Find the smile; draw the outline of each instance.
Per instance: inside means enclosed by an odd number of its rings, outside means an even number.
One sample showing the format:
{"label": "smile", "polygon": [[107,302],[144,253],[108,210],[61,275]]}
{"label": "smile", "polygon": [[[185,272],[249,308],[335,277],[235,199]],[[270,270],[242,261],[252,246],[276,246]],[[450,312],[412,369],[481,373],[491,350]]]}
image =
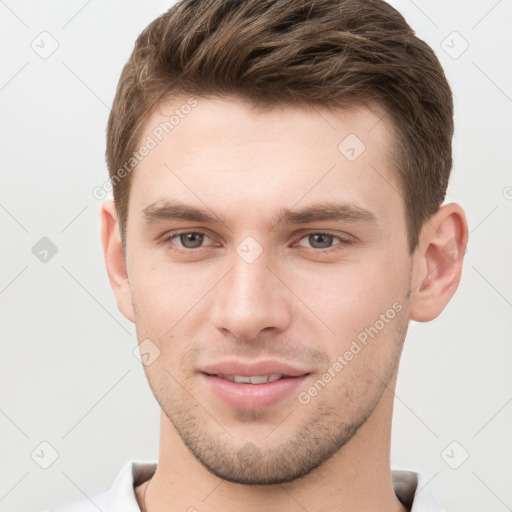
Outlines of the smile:
{"label": "smile", "polygon": [[269,382],[273,382],[280,379],[284,377],[283,375],[279,374],[274,374],[259,376],[245,376],[233,375],[217,374],[216,377],[237,383],[254,384],[261,384]]}

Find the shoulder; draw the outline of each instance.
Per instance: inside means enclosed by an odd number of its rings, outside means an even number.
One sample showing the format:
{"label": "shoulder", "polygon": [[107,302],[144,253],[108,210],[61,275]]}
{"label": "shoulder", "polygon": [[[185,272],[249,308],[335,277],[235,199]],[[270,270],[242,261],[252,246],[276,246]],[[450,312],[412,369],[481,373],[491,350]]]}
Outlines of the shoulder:
{"label": "shoulder", "polygon": [[63,505],[46,512],[98,512],[99,509],[103,512],[117,512],[121,510],[124,512],[140,512],[135,493],[135,486],[150,478],[156,469],[157,461],[152,460],[148,461],[135,460],[126,462],[115,478],[109,490],[91,497],[87,497],[79,501],[72,503]]}
{"label": "shoulder", "polygon": [[444,512],[437,503],[433,495],[429,484],[431,479],[428,479],[426,475],[412,471],[394,469],[392,472],[392,477],[395,494],[402,504],[411,512]]}

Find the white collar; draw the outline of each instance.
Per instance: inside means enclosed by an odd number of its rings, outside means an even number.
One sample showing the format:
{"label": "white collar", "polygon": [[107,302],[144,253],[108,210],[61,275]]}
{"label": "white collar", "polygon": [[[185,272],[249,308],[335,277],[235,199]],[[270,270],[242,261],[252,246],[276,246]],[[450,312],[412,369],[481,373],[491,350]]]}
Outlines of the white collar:
{"label": "white collar", "polygon": [[[141,512],[135,494],[135,487],[147,480],[154,474],[157,464],[157,460],[133,460],[125,463],[108,491],[75,503],[55,509],[50,512],[95,512],[99,509],[103,512]],[[401,502],[412,512],[443,512],[436,502],[432,494],[426,478],[420,474],[415,472],[395,469],[391,471],[395,493]]]}

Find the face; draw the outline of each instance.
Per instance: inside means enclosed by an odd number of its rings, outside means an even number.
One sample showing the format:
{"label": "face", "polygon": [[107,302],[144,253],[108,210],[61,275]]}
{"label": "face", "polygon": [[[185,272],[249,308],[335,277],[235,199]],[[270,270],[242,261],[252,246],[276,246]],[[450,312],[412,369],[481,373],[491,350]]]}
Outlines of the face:
{"label": "face", "polygon": [[[126,265],[138,340],[150,348],[145,372],[156,399],[190,452],[210,471],[223,479],[246,484],[284,483],[312,471],[344,446],[371,414],[396,371],[407,328],[412,261],[408,250],[404,208],[392,164],[392,131],[377,107],[337,111],[297,108],[257,111],[233,100],[196,98],[197,103],[167,134],[158,130],[181,103],[162,105],[147,124],[143,139],[157,142],[133,173],[128,216]],[[269,377],[275,382],[232,382],[232,375]]]}

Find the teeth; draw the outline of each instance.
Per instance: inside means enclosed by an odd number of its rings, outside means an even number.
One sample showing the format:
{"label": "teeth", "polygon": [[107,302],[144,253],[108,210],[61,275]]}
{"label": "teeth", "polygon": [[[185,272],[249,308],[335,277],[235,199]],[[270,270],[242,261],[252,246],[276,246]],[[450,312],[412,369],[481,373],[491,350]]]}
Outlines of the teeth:
{"label": "teeth", "polygon": [[276,381],[283,376],[280,374],[274,374],[262,376],[245,376],[229,375],[225,375],[219,374],[218,377],[233,382],[240,383],[255,384],[259,384]]}

